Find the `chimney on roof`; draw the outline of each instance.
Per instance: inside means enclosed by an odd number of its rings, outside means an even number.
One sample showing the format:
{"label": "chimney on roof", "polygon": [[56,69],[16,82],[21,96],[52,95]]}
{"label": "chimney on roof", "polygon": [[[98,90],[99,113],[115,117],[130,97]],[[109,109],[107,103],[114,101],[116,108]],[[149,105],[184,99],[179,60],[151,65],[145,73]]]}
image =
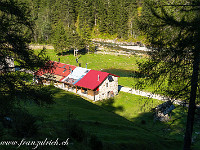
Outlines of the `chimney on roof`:
{"label": "chimney on roof", "polygon": [[100,77],[98,74],[98,82],[100,78]]}
{"label": "chimney on roof", "polygon": [[72,69],[69,65],[70,74],[72,71]]}

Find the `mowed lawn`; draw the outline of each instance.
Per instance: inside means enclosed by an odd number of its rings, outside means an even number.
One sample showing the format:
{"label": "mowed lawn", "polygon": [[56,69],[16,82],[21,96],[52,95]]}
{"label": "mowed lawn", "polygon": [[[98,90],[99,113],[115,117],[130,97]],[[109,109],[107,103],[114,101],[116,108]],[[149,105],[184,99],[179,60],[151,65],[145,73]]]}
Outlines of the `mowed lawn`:
{"label": "mowed lawn", "polygon": [[[177,149],[181,148],[182,140],[175,136],[171,136],[168,132],[165,137],[163,135],[164,133],[156,130],[166,127],[166,125],[159,122],[153,125],[153,116],[149,109],[160,103],[160,101],[152,100],[150,101],[146,98],[136,96],[121,92],[114,100],[106,101],[95,103],[84,99],[76,95],[63,90],[58,89],[52,87],[51,90],[55,92],[55,104],[51,105],[47,107],[39,107],[29,103],[26,107],[30,112],[39,118],[43,118],[43,121],[39,124],[42,126],[40,132],[40,138],[47,137],[53,138],[57,137],[62,139],[66,131],[65,125],[70,119],[77,120],[81,126],[89,133],[95,135],[104,142],[107,143],[114,144],[112,145],[123,144],[128,145],[137,149]],[[146,106],[142,102],[149,101]]]}
{"label": "mowed lawn", "polygon": [[[95,54],[91,54],[79,55],[76,57],[75,58],[73,54],[63,55],[65,56],[60,55],[56,55],[56,53],[51,48],[49,51],[49,48],[46,52],[47,56],[49,56],[51,61],[58,61],[60,57],[60,62],[77,66],[79,66],[79,63],[81,63],[81,66],[85,68],[87,62],[87,68],[96,70],[105,71],[111,73],[113,73],[120,76],[119,80],[119,84],[124,86],[133,87],[133,86],[137,81],[138,79],[133,77],[134,75],[134,71],[138,71],[138,69],[137,62],[141,62],[145,60],[145,58],[144,56],[132,55],[127,56],[117,55],[111,55]],[[76,58],[80,58],[78,60],[78,63],[76,62]],[[40,51],[41,50],[35,50],[36,53]]]}
{"label": "mowed lawn", "polygon": [[[82,67],[86,67],[86,62],[89,69],[101,70],[102,69],[112,69],[110,68],[125,70],[138,70],[136,63],[137,61],[140,62],[144,60],[144,56],[131,55],[127,56],[117,55],[112,55],[94,54],[81,54],[75,57],[74,56],[73,54],[68,54],[61,56],[63,55],[57,55],[52,49],[48,49],[47,51],[46,49],[46,53],[50,58],[52,60],[57,62],[60,57],[60,62],[78,66],[80,62]],[[80,58],[78,60],[78,63],[76,62],[76,58]],[[41,50],[35,50],[36,53],[40,51]]]}
{"label": "mowed lawn", "polygon": [[[145,61],[146,60],[146,56],[138,55],[126,55],[128,56],[122,55],[113,55],[93,54],[89,54],[79,55],[75,57],[74,58],[74,54],[58,55],[52,49],[48,49],[47,51],[46,49],[46,55],[50,57],[50,60],[55,61],[59,61],[60,58],[60,62],[77,66],[79,66],[79,63],[81,63],[81,66],[85,68],[87,62],[87,68],[90,69],[99,70],[118,75],[120,77],[118,80],[119,85],[134,88],[137,83],[139,79],[142,79],[142,77],[137,77],[138,67],[137,63],[139,62],[140,63]],[[147,86],[142,90],[151,92],[154,91],[155,87],[153,86]],[[36,53],[40,51],[41,50],[35,50]],[[76,58],[78,58],[78,63],[76,62]]]}

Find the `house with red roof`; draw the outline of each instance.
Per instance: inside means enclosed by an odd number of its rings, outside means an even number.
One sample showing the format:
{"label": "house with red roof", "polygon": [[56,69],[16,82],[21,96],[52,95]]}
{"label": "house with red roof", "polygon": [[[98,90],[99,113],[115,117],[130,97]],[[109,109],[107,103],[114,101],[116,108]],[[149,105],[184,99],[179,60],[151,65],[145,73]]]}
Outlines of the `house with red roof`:
{"label": "house with red roof", "polygon": [[69,75],[76,67],[76,66],[66,64],[58,62],[50,61],[48,62],[47,62],[44,68],[40,68],[37,72],[34,73],[36,81],[37,82],[44,84],[44,83],[47,84],[53,83],[55,82],[59,82]]}
{"label": "house with red roof", "polygon": [[63,64],[63,63],[51,61],[47,63],[45,68],[42,68],[35,72],[35,78],[37,83],[41,83],[46,85],[53,84],[57,87],[61,88],[65,90],[73,92],[77,94],[88,98],[95,101],[109,98],[113,97],[118,94],[118,78],[119,76],[109,73],[95,70],[88,69],[67,64]]}

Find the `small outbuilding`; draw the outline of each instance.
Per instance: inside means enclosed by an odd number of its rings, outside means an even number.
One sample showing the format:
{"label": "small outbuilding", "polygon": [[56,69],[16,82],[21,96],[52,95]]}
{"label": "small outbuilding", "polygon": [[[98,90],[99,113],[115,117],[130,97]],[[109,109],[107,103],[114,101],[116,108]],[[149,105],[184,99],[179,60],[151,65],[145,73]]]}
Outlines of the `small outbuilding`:
{"label": "small outbuilding", "polygon": [[[171,114],[172,110],[173,110],[177,107],[174,106],[172,101],[170,100],[168,101],[167,101],[159,105],[155,108],[155,119],[162,121],[170,121],[168,120],[171,118]],[[169,117],[169,113],[170,114],[170,118]]]}

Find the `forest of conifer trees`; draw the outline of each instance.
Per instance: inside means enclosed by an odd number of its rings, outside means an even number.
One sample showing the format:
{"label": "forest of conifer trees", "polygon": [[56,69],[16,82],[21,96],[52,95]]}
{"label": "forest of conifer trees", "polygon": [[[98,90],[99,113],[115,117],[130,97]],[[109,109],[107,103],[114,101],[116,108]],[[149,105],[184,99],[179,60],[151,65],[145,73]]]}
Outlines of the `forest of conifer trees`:
{"label": "forest of conifer trees", "polygon": [[32,16],[34,20],[35,24],[33,31],[34,31],[34,36],[32,40],[33,43],[41,43],[52,44],[56,42],[62,35],[66,40],[65,46],[69,42],[69,38],[73,35],[79,36],[79,39],[88,39],[92,36],[93,37],[104,35],[114,36],[113,37],[121,39],[135,38],[136,36],[134,30],[135,18],[140,14],[141,0],[94,0],[32,0],[19,0],[26,3],[31,11]]}

